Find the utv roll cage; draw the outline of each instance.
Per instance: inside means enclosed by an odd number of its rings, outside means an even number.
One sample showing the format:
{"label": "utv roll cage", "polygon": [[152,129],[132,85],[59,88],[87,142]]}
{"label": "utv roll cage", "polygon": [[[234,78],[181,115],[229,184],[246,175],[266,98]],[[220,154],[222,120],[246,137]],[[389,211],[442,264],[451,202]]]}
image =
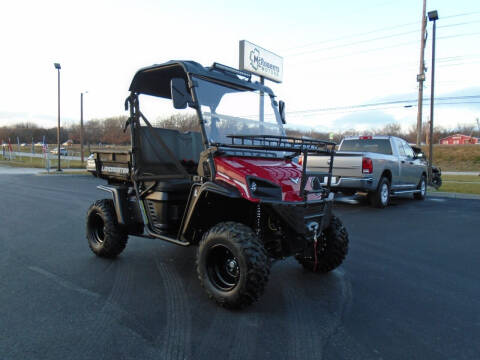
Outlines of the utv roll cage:
{"label": "utv roll cage", "polygon": [[[151,151],[159,158],[167,156],[170,161],[170,172],[156,174],[148,177],[139,177],[138,173],[133,175],[133,180],[147,180],[181,178],[194,177],[187,172],[176,154],[172,152],[164,141],[165,129],[158,129],[154,128],[140,110],[139,95],[148,95],[175,100],[175,95],[185,98],[185,105],[196,109],[200,125],[203,147],[203,151],[213,147],[215,151],[230,151],[234,149],[247,149],[263,151],[277,151],[290,152],[286,157],[293,158],[303,154],[303,167],[300,196],[306,201],[309,193],[324,193],[330,191],[332,169],[336,143],[328,141],[303,138],[301,139],[287,136],[230,134],[231,143],[221,143],[208,141],[202,114],[200,110],[195,89],[197,85],[191,75],[210,81],[241,89],[253,91],[257,90],[270,96],[274,96],[273,91],[268,87],[258,82],[252,82],[250,73],[241,71],[215,62],[211,67],[205,67],[193,61],[170,61],[164,64],[150,66],[138,70],[133,79],[129,89],[131,93],[125,102],[125,110],[130,109],[130,116],[126,124],[131,126],[132,142],[132,168],[137,169],[141,163],[138,155],[141,150],[140,142],[152,144],[154,139],[163,148],[163,155],[153,145]],[[330,167],[328,173],[307,172],[307,163],[309,155],[330,155]],[[327,177],[328,181],[325,188],[315,190],[306,191],[305,186],[309,177]],[[181,78],[189,89],[176,89],[172,82]],[[209,180],[213,181],[215,174],[213,168],[209,172]],[[149,130],[147,131],[140,125],[140,118],[145,122]],[[177,173],[172,173],[172,165],[176,168]]]}

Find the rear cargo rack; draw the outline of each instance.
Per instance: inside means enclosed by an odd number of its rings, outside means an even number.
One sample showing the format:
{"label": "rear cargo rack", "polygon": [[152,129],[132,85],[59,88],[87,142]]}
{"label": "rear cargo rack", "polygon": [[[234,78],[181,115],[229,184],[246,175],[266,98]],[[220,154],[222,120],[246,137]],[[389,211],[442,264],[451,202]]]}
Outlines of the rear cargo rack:
{"label": "rear cargo rack", "polygon": [[[219,148],[238,149],[251,149],[267,151],[282,151],[293,152],[294,156],[303,155],[302,172],[300,191],[300,195],[306,201],[309,194],[321,194],[327,198],[330,191],[334,156],[336,143],[331,141],[303,138],[299,138],[286,136],[266,135],[227,135],[231,140],[231,144],[223,144],[221,143],[213,144]],[[312,155],[329,156],[330,158],[328,173],[312,172],[307,171],[308,154]],[[310,177],[324,177],[328,177],[326,189],[310,190],[305,189],[307,182]]]}

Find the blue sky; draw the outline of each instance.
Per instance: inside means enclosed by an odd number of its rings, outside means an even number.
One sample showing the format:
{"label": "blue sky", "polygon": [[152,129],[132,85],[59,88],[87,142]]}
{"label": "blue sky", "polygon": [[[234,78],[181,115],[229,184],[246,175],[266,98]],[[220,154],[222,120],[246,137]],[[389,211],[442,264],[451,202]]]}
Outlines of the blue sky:
{"label": "blue sky", "polygon": [[[67,123],[78,122],[80,92],[88,90],[85,100],[85,118],[90,119],[124,114],[122,105],[133,73],[140,67],[173,59],[191,59],[208,66],[215,61],[238,67],[238,40],[247,39],[284,57],[284,83],[271,85],[279,98],[287,102],[287,118],[290,123],[310,126],[328,131],[358,127],[369,120],[378,126],[396,120],[406,128],[416,121],[416,108],[394,107],[355,112],[351,110],[323,111],[298,114],[303,110],[331,108],[378,102],[382,99],[402,100],[416,98],[417,90],[416,75],[419,69],[421,0],[385,1],[254,1],[230,2],[220,1],[90,1],[16,1],[3,4],[0,25],[3,49],[0,59],[0,125],[21,121],[31,121],[48,127],[56,124],[56,73],[52,63],[62,63],[62,120]],[[480,96],[480,2],[471,0],[454,1],[427,0],[427,10],[438,10],[440,18],[437,23],[437,47],[436,96],[440,97],[455,93]],[[436,106],[435,123],[448,127],[461,123],[473,123],[480,114],[480,104],[445,104]],[[431,23],[429,23],[426,62],[429,71],[431,58]],[[430,70],[425,85],[425,98],[430,95]]]}

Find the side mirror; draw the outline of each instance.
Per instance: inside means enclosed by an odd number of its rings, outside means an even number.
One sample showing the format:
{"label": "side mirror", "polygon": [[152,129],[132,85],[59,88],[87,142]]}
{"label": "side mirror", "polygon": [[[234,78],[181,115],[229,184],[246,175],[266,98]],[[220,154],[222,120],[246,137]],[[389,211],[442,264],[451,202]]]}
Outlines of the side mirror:
{"label": "side mirror", "polygon": [[285,113],[285,102],[281,100],[279,102],[279,111],[281,120],[283,124],[286,124]]}
{"label": "side mirror", "polygon": [[190,96],[187,90],[185,80],[181,78],[172,78],[170,84],[171,92],[171,96],[173,103],[175,109],[184,109],[186,108],[190,98]]}

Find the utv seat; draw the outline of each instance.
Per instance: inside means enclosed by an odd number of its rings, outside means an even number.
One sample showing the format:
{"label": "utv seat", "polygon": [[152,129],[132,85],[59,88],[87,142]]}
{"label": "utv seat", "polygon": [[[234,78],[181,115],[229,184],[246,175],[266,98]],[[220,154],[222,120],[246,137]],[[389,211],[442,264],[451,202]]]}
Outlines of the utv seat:
{"label": "utv seat", "polygon": [[189,193],[191,185],[192,185],[191,181],[188,179],[174,179],[170,180],[164,181],[159,181],[155,187],[154,188],[155,191],[174,193]]}

